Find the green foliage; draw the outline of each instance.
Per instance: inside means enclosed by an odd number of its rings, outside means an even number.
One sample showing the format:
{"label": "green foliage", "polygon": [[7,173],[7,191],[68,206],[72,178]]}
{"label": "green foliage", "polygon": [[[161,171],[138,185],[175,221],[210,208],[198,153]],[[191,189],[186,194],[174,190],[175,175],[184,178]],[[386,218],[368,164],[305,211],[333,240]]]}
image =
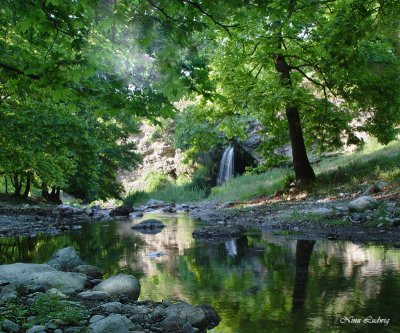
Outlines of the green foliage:
{"label": "green foliage", "polygon": [[18,299],[8,301],[4,304],[4,308],[0,313],[0,324],[2,324],[5,319],[11,320],[12,321],[16,323],[22,324],[25,322],[27,313],[28,313],[28,308],[24,306],[22,302]]}
{"label": "green foliage", "polygon": [[222,143],[224,138],[222,133],[218,129],[217,123],[212,118],[212,110],[201,106],[196,107],[194,106],[189,106],[179,113],[177,115],[175,119],[176,124],[175,129],[175,146],[179,149],[186,151],[186,154],[189,160],[196,160],[199,154],[203,152],[207,152],[215,148],[218,143]]}
{"label": "green foliage", "polygon": [[172,184],[167,186],[161,190],[154,192],[150,192],[149,195],[152,198],[166,202],[182,203],[197,202],[205,199],[207,195],[205,190],[200,188],[188,188],[183,185],[178,185]]}
{"label": "green foliage", "polygon": [[[26,328],[36,325],[43,325],[53,320],[57,320],[62,325],[75,325],[80,323],[82,319],[87,318],[89,314],[85,307],[77,303],[60,298],[59,296],[46,293],[37,298],[32,305],[25,304],[20,299],[7,301],[4,305],[4,309],[0,314],[0,324],[6,319],[10,320]],[[30,316],[34,316],[35,320],[27,322],[26,319]]]}
{"label": "green foliage", "polygon": [[[400,120],[398,110],[400,103],[399,59],[398,14],[400,9],[398,1],[353,0],[328,2],[302,0],[296,1],[273,0],[266,3],[257,1],[252,3],[233,1],[205,2],[193,6],[193,2],[183,1],[179,6],[173,1],[163,1],[149,4],[160,23],[169,31],[165,38],[176,43],[176,48],[187,42],[195,52],[186,54],[204,59],[209,64],[201,67],[209,71],[208,75],[196,75],[190,65],[186,73],[203,82],[210,81],[215,90],[213,94],[203,94],[204,98],[198,98],[193,110],[199,109],[187,122],[184,117],[177,138],[178,146],[188,150],[190,157],[199,151],[205,151],[216,142],[216,130],[224,132],[228,138],[238,133],[241,128],[239,119],[245,115],[256,118],[261,122],[268,144],[262,149],[265,157],[278,146],[288,141],[286,117],[284,111],[287,106],[298,109],[307,147],[315,144],[320,152],[343,145],[341,139],[346,132],[351,142],[356,142],[352,120],[359,124],[358,129],[366,130],[385,144],[395,139]],[[134,11],[139,15],[147,8],[145,3]],[[282,64],[287,64],[287,75],[283,78]]]}
{"label": "green foliage", "polygon": [[0,122],[5,125],[0,129],[0,142],[2,149],[0,160],[0,173],[13,176],[16,181],[16,195],[20,192],[19,186],[31,182],[33,187],[46,188],[62,189],[86,201],[119,196],[123,187],[115,180],[118,168],[133,167],[138,159],[132,144],[128,142],[129,135],[135,131],[138,115],[152,120],[158,117],[166,117],[172,115],[173,105],[158,89],[152,89],[149,83],[152,78],[150,69],[151,59],[131,45],[137,37],[123,21],[112,13],[111,7],[105,4],[94,4],[91,0],[75,2],[52,1],[43,3],[38,1],[16,3],[5,0],[0,9],[0,48],[4,56],[0,62]]}
{"label": "green foliage", "polygon": [[270,154],[267,159],[266,162],[260,163],[259,165],[252,167],[247,167],[246,169],[246,173],[249,174],[257,174],[264,173],[271,169],[272,168],[283,167],[287,166],[290,162],[287,156],[278,154]]}
{"label": "green foliage", "polygon": [[[66,190],[85,200],[120,196],[121,187],[116,180],[116,170],[135,164],[136,158],[126,136],[131,133],[130,118],[143,117],[153,121],[171,116],[176,109],[173,103],[187,96],[196,103],[177,117],[177,146],[187,151],[188,158],[192,159],[233,137],[244,138],[247,118],[259,119],[267,143],[262,149],[265,156],[288,139],[285,110],[289,107],[298,110],[307,148],[316,143],[320,151],[340,146],[344,132],[354,142],[354,130],[350,125],[355,119],[359,129],[369,132],[385,144],[396,138],[398,132],[400,97],[398,15],[399,1],[352,0],[338,1],[280,0],[247,2],[239,1],[139,1],[95,2],[91,0],[71,1],[20,1],[4,0],[0,9],[0,48],[4,56],[0,62],[0,121],[6,125],[0,134],[1,146],[5,148],[0,160],[0,173],[12,174],[18,193],[21,183]],[[28,131],[22,130],[33,123],[42,125],[43,133],[36,124]],[[287,75],[283,75],[281,64],[287,65]]]}
{"label": "green foliage", "polygon": [[190,181],[188,181],[185,185],[186,188],[190,190],[200,190],[204,191],[207,195],[209,195],[211,190],[212,184],[210,165],[205,165],[207,166],[199,166],[195,171],[192,176]]}
{"label": "green foliage", "polygon": [[77,324],[83,319],[87,317],[89,313],[84,306],[72,301],[65,300],[56,295],[48,294],[48,293],[39,297],[33,304],[31,308],[36,317],[37,323],[42,325],[56,319],[62,323],[62,325],[72,325]]}
{"label": "green foliage", "polygon": [[143,204],[147,202],[150,198],[150,196],[147,192],[143,191],[134,191],[130,193],[123,199],[123,204],[126,205],[133,206]]}
{"label": "green foliage", "polygon": [[146,192],[142,191],[135,191],[127,195],[123,200],[124,204],[129,205],[139,205],[144,204],[150,199],[163,200],[161,201],[168,202],[181,203],[196,202],[200,201],[206,198],[207,194],[207,190],[202,188],[198,188],[191,186],[183,185],[179,185],[171,183],[160,189],[157,189],[153,191]]}
{"label": "green foliage", "polygon": [[170,183],[171,185],[171,179],[162,172],[151,172],[146,175],[145,179],[147,183],[147,191],[149,192],[162,190],[166,188]]}

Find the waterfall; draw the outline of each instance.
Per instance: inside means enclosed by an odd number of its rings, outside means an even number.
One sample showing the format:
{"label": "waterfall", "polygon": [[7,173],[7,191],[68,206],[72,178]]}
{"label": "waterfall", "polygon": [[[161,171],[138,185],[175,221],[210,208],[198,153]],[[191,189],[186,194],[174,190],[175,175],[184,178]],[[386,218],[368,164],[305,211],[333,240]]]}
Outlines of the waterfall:
{"label": "waterfall", "polygon": [[223,244],[225,244],[225,248],[229,256],[233,257],[237,256],[237,244],[236,239],[232,239],[227,241]]}
{"label": "waterfall", "polygon": [[225,150],[223,154],[221,159],[219,173],[217,181],[217,185],[221,185],[226,182],[233,178],[234,172],[234,149],[232,146],[228,146]]}

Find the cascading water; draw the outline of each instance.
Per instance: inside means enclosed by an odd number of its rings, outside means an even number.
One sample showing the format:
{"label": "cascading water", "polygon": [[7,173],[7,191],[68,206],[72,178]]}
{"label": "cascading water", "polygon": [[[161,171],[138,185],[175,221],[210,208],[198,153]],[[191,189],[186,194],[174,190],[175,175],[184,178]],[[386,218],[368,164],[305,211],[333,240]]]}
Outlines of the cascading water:
{"label": "cascading water", "polygon": [[232,146],[228,146],[225,150],[223,154],[221,159],[219,173],[217,181],[217,185],[221,185],[226,182],[233,178],[234,172],[234,149]]}

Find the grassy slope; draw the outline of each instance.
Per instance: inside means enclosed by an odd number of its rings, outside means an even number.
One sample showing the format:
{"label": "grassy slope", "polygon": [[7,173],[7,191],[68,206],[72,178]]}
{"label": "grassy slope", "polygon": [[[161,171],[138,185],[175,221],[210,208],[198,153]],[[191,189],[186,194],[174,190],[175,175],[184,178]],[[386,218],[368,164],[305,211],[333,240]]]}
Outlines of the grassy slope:
{"label": "grassy slope", "polygon": [[[357,152],[322,160],[313,166],[317,176],[318,180],[313,189],[314,193],[327,194],[345,191],[365,182],[372,183],[379,180],[390,182],[400,182],[400,141],[393,142],[387,146],[383,146],[372,140]],[[210,195],[207,199],[218,202],[241,201],[271,195],[285,187],[289,178],[294,173],[289,169],[282,168],[271,170],[265,173],[257,175],[245,175],[239,176],[222,186],[213,188]],[[179,203],[200,201],[206,198],[203,190],[189,189],[183,185],[171,184],[161,190],[148,192],[139,192],[132,194],[126,198],[125,203],[132,204],[143,204],[150,198]]]}
{"label": "grassy slope", "polygon": [[[333,193],[337,191],[344,191],[364,182],[371,183],[380,180],[391,182],[400,182],[400,142],[396,141],[386,146],[382,146],[375,141],[370,141],[360,150],[353,153],[325,159],[313,166],[317,176],[317,182],[312,190],[317,193]],[[275,169],[263,174],[257,175],[244,175],[236,178],[227,184],[219,188],[213,188],[210,198],[220,202],[242,200],[274,194],[273,193],[284,188],[288,173],[288,169]]]}

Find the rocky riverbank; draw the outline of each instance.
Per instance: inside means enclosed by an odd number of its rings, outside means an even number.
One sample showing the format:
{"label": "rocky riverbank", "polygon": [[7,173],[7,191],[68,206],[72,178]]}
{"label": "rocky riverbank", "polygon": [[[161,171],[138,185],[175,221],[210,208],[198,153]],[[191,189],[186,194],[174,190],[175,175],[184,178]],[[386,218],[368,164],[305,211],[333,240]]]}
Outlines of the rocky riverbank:
{"label": "rocky riverbank", "polygon": [[204,332],[218,325],[220,318],[214,309],[208,305],[193,306],[185,302],[172,302],[137,301],[140,293],[140,286],[138,281],[134,276],[121,274],[102,280],[102,274],[96,267],[83,263],[73,248],[64,248],[55,253],[52,259],[45,264],[32,264],[18,263],[0,266],[0,331],[9,332],[43,333],[47,332],[62,333],[76,333],[80,332],[97,333],[129,333],[182,332],[187,333]]}
{"label": "rocky riverbank", "polygon": [[57,205],[38,205],[34,203],[22,203],[16,204],[0,203],[0,237],[5,237],[26,236],[33,237],[40,233],[51,235],[56,235],[61,233],[80,229],[83,223],[98,221],[104,221],[128,218],[140,218],[147,212],[176,213],[188,212],[196,207],[183,204],[179,205],[172,203],[167,203],[157,200],[151,199],[147,204],[138,207],[124,206],[109,208],[95,206],[80,208],[65,204]]}
{"label": "rocky riverbank", "polygon": [[31,205],[9,206],[0,206],[0,237],[25,236],[34,236],[39,233],[54,235],[62,232],[80,229],[82,223],[93,221],[123,218],[139,218],[148,213],[164,213],[169,214],[186,213],[212,226],[204,231],[198,231],[193,235],[197,238],[207,238],[212,239],[232,237],[248,229],[258,229],[286,235],[296,235],[307,238],[322,238],[359,241],[400,242],[400,187],[378,182],[355,191],[339,193],[329,196],[313,196],[290,189],[285,193],[278,193],[271,197],[242,202],[229,202],[225,203],[205,202],[190,205],[169,203],[151,199],[146,204],[137,207],[123,206],[107,209],[98,206],[79,208],[66,205],[39,207]]}
{"label": "rocky riverbank", "polygon": [[248,202],[235,202],[219,204],[209,202],[198,206],[191,211],[191,215],[215,227],[211,233],[209,229],[210,238],[215,238],[216,231],[221,229],[221,237],[224,237],[223,229],[232,228],[244,231],[250,229],[258,229],[282,235],[289,235],[301,238],[325,238],[333,240],[348,240],[360,242],[374,241],[379,242],[390,242],[400,246],[400,189],[396,186],[392,186],[382,182],[376,184],[368,185],[363,189],[351,192],[339,193],[331,196],[317,197],[294,191]]}
{"label": "rocky riverbank", "polygon": [[98,206],[83,208],[78,208],[64,204],[58,205],[48,205],[24,204],[12,205],[4,204],[0,206],[0,237],[27,236],[32,237],[40,233],[55,235],[65,231],[76,230],[80,229],[82,223],[92,221],[107,220],[111,218],[109,209],[105,209]]}

